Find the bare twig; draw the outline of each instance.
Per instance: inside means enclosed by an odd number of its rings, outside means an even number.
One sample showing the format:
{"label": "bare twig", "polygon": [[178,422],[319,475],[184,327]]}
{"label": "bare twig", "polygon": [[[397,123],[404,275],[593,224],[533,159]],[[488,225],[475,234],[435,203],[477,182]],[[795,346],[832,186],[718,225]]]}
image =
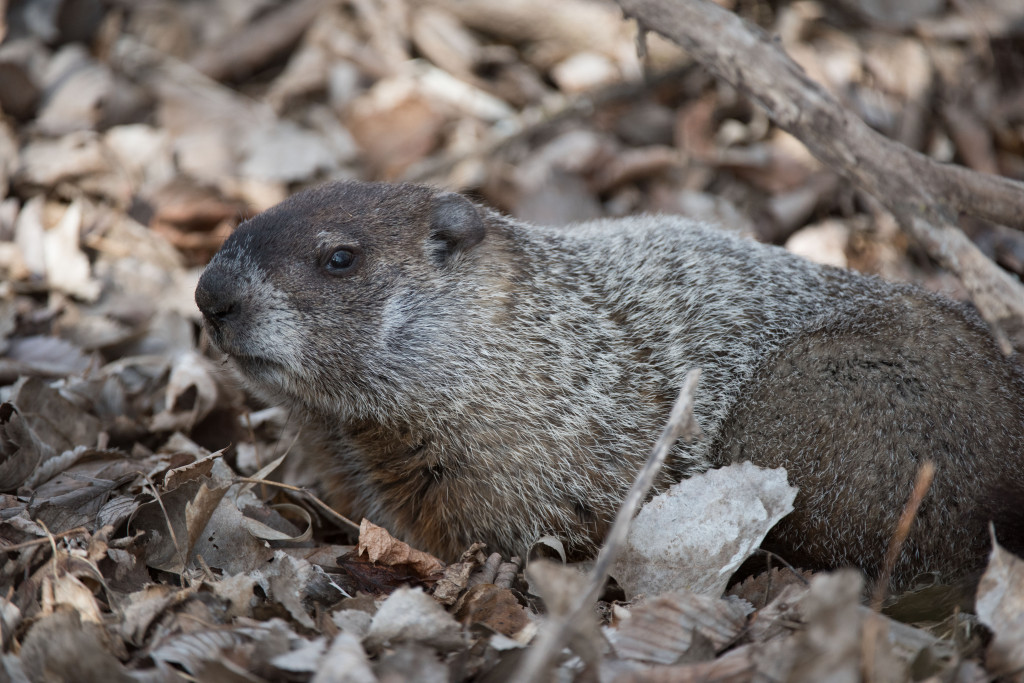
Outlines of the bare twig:
{"label": "bare twig", "polygon": [[233,483],[245,483],[260,484],[279,488],[301,494],[305,496],[323,511],[333,518],[358,530],[361,526],[336,511],[327,504],[305,488],[265,479],[257,479],[245,477],[235,477]]}
{"label": "bare twig", "polygon": [[88,528],[81,526],[56,534],[51,534],[46,537],[11,545],[0,545],[0,552],[5,552],[19,550],[37,545],[52,544],[52,540],[80,534],[88,533]]}
{"label": "bare twig", "polygon": [[1024,322],[1024,286],[986,257],[955,225],[957,213],[962,212],[1018,228],[1024,226],[1024,183],[938,162],[872,130],[811,78],[764,32],[708,0],[669,1],[665,0],[618,0],[625,13],[637,19],[642,30],[655,30],[684,48],[713,73],[759,103],[779,126],[800,139],[817,158],[881,201],[893,213],[906,231],[937,261],[960,277],[983,317],[994,327],[1005,351],[1009,350],[1006,337],[997,331],[1008,321],[1015,327]]}
{"label": "bare twig", "polygon": [[689,441],[701,433],[693,415],[694,396],[700,372],[697,368],[688,372],[665,427],[622,504],[587,581],[587,587],[575,600],[571,609],[561,616],[552,618],[528,652],[512,680],[521,683],[544,680],[553,659],[561,650],[569,635],[572,623],[586,610],[593,606],[626,539],[631,522],[648,493],[673,446],[682,435]]}
{"label": "bare twig", "polygon": [[40,518],[37,522],[42,528],[46,534],[48,543],[51,547],[52,557],[52,563],[54,580],[58,579],[58,550],[56,544],[56,538],[49,530],[46,524]]}
{"label": "bare twig", "polygon": [[182,566],[182,573],[188,566],[188,559],[185,551],[182,547],[179,542],[171,519],[158,490],[148,474],[144,474],[146,480],[152,494],[156,500],[164,516],[171,540],[177,553]]}
{"label": "bare twig", "polygon": [[933,480],[936,468],[931,460],[923,462],[916,474],[914,486],[898,522],[897,527],[890,541],[883,567],[873,591],[871,606],[876,611],[880,610],[887,593],[889,581],[903,545],[907,537],[920,505]]}

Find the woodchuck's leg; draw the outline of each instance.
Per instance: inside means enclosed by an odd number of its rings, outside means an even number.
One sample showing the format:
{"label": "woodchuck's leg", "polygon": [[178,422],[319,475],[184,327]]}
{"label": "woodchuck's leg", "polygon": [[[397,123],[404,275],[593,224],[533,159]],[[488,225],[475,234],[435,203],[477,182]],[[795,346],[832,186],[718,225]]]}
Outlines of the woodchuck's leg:
{"label": "woodchuck's leg", "polygon": [[990,546],[987,522],[994,519],[999,541],[1018,551],[1024,535],[1021,507],[1024,503],[1024,373],[1000,355],[981,326],[953,305],[922,296],[907,296],[892,304],[909,317],[895,321],[889,306],[859,311],[852,316],[821,322],[766,358],[739,398],[712,450],[716,466],[746,459],[765,467],[786,467],[790,482],[799,487],[794,510],[769,536],[764,546],[804,568],[858,566],[876,576],[921,463],[930,458],[936,465],[935,479],[921,506],[891,580],[894,588],[904,586],[921,571],[937,571],[947,580],[983,564]]}

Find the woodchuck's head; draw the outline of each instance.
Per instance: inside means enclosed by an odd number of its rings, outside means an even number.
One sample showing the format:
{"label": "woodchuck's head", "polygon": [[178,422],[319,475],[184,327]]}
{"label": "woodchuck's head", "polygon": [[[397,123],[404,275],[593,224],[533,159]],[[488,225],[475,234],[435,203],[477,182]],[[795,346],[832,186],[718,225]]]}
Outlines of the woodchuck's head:
{"label": "woodchuck's head", "polygon": [[460,353],[457,340],[458,292],[466,287],[488,232],[483,214],[464,197],[419,186],[347,182],[326,185],[297,194],[240,225],[213,258],[200,279],[195,297],[213,343],[232,358],[253,391],[271,402],[297,401],[322,414],[354,414],[367,410],[366,397],[384,400],[409,384],[424,386],[441,380],[438,359]]}

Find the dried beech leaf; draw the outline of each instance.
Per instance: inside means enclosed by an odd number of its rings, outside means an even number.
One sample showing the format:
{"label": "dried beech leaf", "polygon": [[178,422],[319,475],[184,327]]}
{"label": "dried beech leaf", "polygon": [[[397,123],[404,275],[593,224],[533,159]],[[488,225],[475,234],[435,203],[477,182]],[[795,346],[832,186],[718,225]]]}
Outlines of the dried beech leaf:
{"label": "dried beech leaf", "polygon": [[[280,456],[261,468],[248,478],[260,480],[266,479],[269,475],[281,465],[289,453],[287,451]],[[242,485],[240,490],[244,492],[249,491],[257,484],[254,483],[247,483]]]}
{"label": "dried beech leaf", "polygon": [[96,301],[101,290],[101,283],[93,278],[89,259],[81,249],[80,243],[83,215],[83,202],[77,199],[65,211],[63,216],[55,227],[45,232],[43,243],[47,282],[52,288],[69,294],[85,301]]}
{"label": "dried beech leaf", "polygon": [[24,640],[21,649],[21,662],[30,681],[80,681],[84,683],[129,683],[134,680],[110,650],[104,629],[98,624],[87,622],[83,623],[77,611],[60,611],[45,617],[34,623]]}
{"label": "dried beech leaf", "polygon": [[443,565],[438,559],[427,553],[412,548],[407,544],[394,538],[387,530],[364,519],[361,521],[358,548],[358,555],[367,555],[371,562],[388,566],[397,565],[409,565],[420,577],[427,577],[442,570]]}
{"label": "dried beech leaf", "polygon": [[634,520],[625,546],[611,573],[629,596],[640,594],[655,595],[679,589],[714,597],[720,596],[733,572],[760,544],[771,527],[792,510],[796,489],[788,485],[785,469],[766,470],[745,462],[691,476],[672,486],[669,491],[652,499],[643,507]]}
{"label": "dried beech leaf", "polygon": [[291,673],[308,674],[314,673],[318,668],[326,649],[326,643],[324,638],[315,638],[302,644],[297,648],[276,656],[271,660],[271,664],[279,670]]}
{"label": "dried beech leaf", "polygon": [[0,491],[14,491],[31,476],[39,463],[54,457],[55,453],[53,447],[40,441],[28,423],[11,403],[0,404],[0,453],[3,457],[0,461]]}
{"label": "dried beech leaf", "polygon": [[754,609],[744,601],[733,599],[722,599],[685,592],[675,592],[661,595],[633,609],[630,616],[610,636],[616,654],[621,657],[656,664],[674,664],[687,654],[697,634],[709,641],[716,653],[730,644],[746,629],[747,617]]}
{"label": "dried beech leaf", "polygon": [[57,454],[83,446],[91,447],[96,444],[100,430],[100,424],[96,417],[78,405],[73,403],[58,390],[40,378],[29,377],[18,381],[12,392],[10,402],[15,405],[22,416],[30,425],[38,438],[52,447]]}
{"label": "dried beech leaf", "polygon": [[50,81],[46,88],[36,123],[47,135],[61,135],[72,131],[94,129],[99,122],[104,101],[112,99],[116,85],[109,67],[92,59],[84,45],[73,43],[62,48],[54,57],[48,69]]}
{"label": "dried beech leaf", "polygon": [[219,453],[217,453],[185,465],[168,470],[164,476],[163,489],[167,491],[173,491],[183,484],[201,479],[210,477],[212,472],[213,467]]}
{"label": "dried beech leaf", "polygon": [[809,683],[827,680],[842,681],[857,681],[866,666],[870,666],[876,681],[906,681],[906,664],[898,662],[892,652],[892,645],[887,635],[887,619],[862,607],[859,603],[864,584],[863,578],[857,570],[847,569],[828,574],[819,574],[812,579],[810,589],[800,602],[800,607],[806,626],[796,637],[794,656],[789,660],[792,667],[785,679],[797,683]]}
{"label": "dried beech leaf", "polygon": [[364,153],[364,159],[374,167],[379,175],[386,178],[395,178],[411,164],[420,160],[437,146],[439,132],[447,119],[435,103],[423,95],[413,83],[403,78],[379,81],[353,104],[350,117],[345,122]]}
{"label": "dried beech leaf", "polygon": [[464,645],[464,636],[459,623],[435,601],[418,588],[411,589],[403,587],[391,594],[382,604],[373,618],[366,639],[367,647],[373,650],[403,642],[423,643],[444,650],[454,650]]}
{"label": "dried beech leaf", "polygon": [[[755,659],[758,652],[755,645],[745,645],[728,651],[717,658],[674,665],[645,667],[632,673],[620,676],[615,679],[617,683],[743,683],[759,680]],[[764,680],[776,680],[769,677]]]}
{"label": "dried beech leaf", "polygon": [[165,407],[163,411],[153,416],[150,429],[154,431],[171,431],[175,430],[190,431],[192,427],[208,416],[217,403],[218,391],[211,366],[204,358],[194,351],[180,353],[174,360],[165,391]]}
{"label": "dried beech leaf", "polygon": [[471,574],[476,565],[473,561],[453,563],[445,567],[443,577],[436,582],[433,592],[434,599],[444,605],[453,605],[467,586]]}
{"label": "dried beech leaf", "polygon": [[544,558],[554,559],[556,556],[565,565],[567,558],[563,542],[558,538],[551,535],[546,535],[533,542],[528,553],[528,557],[530,561],[537,559]]}
{"label": "dried beech leaf", "polygon": [[786,586],[765,606],[757,611],[756,618],[752,619],[749,626],[749,634],[755,642],[767,641],[782,634],[788,634],[802,627],[802,618],[800,610],[800,603],[809,590],[809,585],[794,582]]}
{"label": "dried beech leaf", "polygon": [[120,168],[126,171],[139,182],[151,186],[170,181],[175,177],[176,171],[172,158],[170,137],[166,130],[158,129],[145,124],[133,124],[114,126],[105,132],[103,140],[106,148],[116,159]]}
{"label": "dried beech leaf", "polygon": [[418,50],[426,56],[431,62],[447,72],[462,78],[470,76],[475,65],[480,56],[480,45],[476,37],[450,13],[440,8],[428,5],[414,8],[412,24],[412,38]]}
{"label": "dried beech leaf", "polygon": [[312,537],[313,526],[312,517],[308,511],[296,505],[290,504],[278,504],[271,506],[271,510],[278,511],[286,510],[303,518],[306,524],[304,531],[298,534],[289,534],[274,528],[249,516],[243,516],[242,522],[246,530],[256,538],[271,541],[278,541],[301,542],[308,540]]}
{"label": "dried beech leaf", "polygon": [[318,571],[314,566],[304,560],[290,556],[278,550],[274,556],[274,562],[268,566],[255,572],[254,576],[261,578],[266,582],[270,598],[282,605],[297,622],[307,628],[314,628],[314,623],[303,603],[309,592],[310,583]]}
{"label": "dried beech leaf", "polygon": [[988,659],[995,668],[992,673],[1024,670],[1024,560],[1007,551],[993,539],[993,547],[987,568],[978,586],[976,605],[979,620],[993,632],[993,640],[988,649]]}
{"label": "dried beech leaf", "polygon": [[63,181],[70,181],[87,175],[107,173],[111,168],[100,140],[94,131],[82,131],[52,139],[44,139],[29,143],[22,150],[18,178],[25,182],[44,187],[52,187]]}
{"label": "dried beech leaf", "polygon": [[769,571],[750,576],[741,582],[730,586],[726,594],[747,601],[760,610],[773,601],[786,589],[791,585],[795,585],[805,589],[808,581],[813,577],[812,571],[804,571],[795,574],[791,569],[774,567]]}
{"label": "dried beech leaf", "polygon": [[[341,632],[348,634],[361,640],[368,634],[373,615],[377,606],[373,604],[374,611],[372,612],[359,609],[339,609],[332,614],[332,620]],[[352,600],[345,600],[342,604],[348,604]]]}
{"label": "dried beech leaf", "polygon": [[77,613],[82,621],[100,625],[104,622],[92,591],[83,584],[78,578],[71,574],[64,574],[53,581],[52,587],[54,604],[71,608]]}
{"label": "dried beech leaf", "polygon": [[150,653],[150,657],[157,663],[165,663],[178,666],[190,673],[199,673],[207,661],[220,659],[225,652],[247,644],[250,639],[236,631],[225,630],[221,631],[204,630],[181,635],[164,642]]}
{"label": "dried beech leaf", "polygon": [[447,683],[452,680],[452,673],[445,661],[441,661],[433,648],[419,643],[408,642],[386,650],[379,655],[375,667],[375,672],[381,681],[415,681],[419,683]]}
{"label": "dried beech leaf", "polygon": [[118,625],[119,633],[126,642],[139,646],[145,643],[146,633],[154,621],[161,617],[169,607],[182,601],[195,591],[191,588],[179,590],[163,584],[151,584],[143,589],[126,596],[124,602],[119,606],[122,617]]}
{"label": "dried beech leaf", "polygon": [[281,122],[266,129],[253,131],[248,140],[244,160],[239,171],[244,176],[262,180],[288,183],[312,179],[319,173],[329,173],[339,168],[339,159],[325,139],[316,133],[301,128],[289,122]]}
{"label": "dried beech leaf", "polygon": [[[147,531],[148,539],[146,561],[150,567],[180,574],[192,557],[192,549],[229,487],[229,483],[216,477],[198,476],[180,482],[175,489],[160,492],[160,501],[154,500],[141,506],[131,522],[133,528]],[[215,467],[220,458],[210,458]]]}
{"label": "dried beech leaf", "polygon": [[211,592],[228,604],[227,618],[232,619],[238,617],[251,617],[253,608],[259,601],[254,594],[254,588],[257,584],[257,580],[252,576],[245,574],[234,574],[217,581],[204,583],[201,590]]}
{"label": "dried beech leaf", "polygon": [[[588,579],[588,575],[577,567],[542,559],[530,563],[525,572],[531,591],[542,598],[549,614],[557,618],[564,618],[575,606],[576,599],[585,592]],[[586,662],[592,665],[600,660],[602,640],[594,612],[583,612],[568,626],[570,630],[568,642],[571,649]]]}
{"label": "dried beech leaf", "polygon": [[[35,518],[45,523],[51,531],[56,533],[82,525],[92,526],[98,514],[107,502],[112,492],[138,478],[138,464],[117,451],[109,451],[80,447],[49,460],[38,467],[34,478],[25,484],[34,488],[34,500],[30,509]],[[40,484],[34,481],[36,476],[45,483]]]}
{"label": "dried beech leaf", "polygon": [[388,595],[398,588],[411,585],[422,585],[424,580],[407,564],[385,565],[372,562],[365,557],[353,552],[337,558],[337,571],[341,574],[344,588],[347,593],[363,592],[372,595]]}
{"label": "dried beech leaf", "polygon": [[123,495],[112,498],[105,503],[97,513],[96,518],[97,524],[101,527],[109,525],[117,528],[121,523],[129,518],[137,510],[139,503],[134,496]]}
{"label": "dried beech leaf", "polygon": [[374,674],[367,656],[361,644],[359,639],[347,633],[342,632],[337,635],[321,661],[319,669],[312,679],[312,683],[375,683],[378,679]]}
{"label": "dried beech leaf", "polygon": [[852,231],[847,223],[837,220],[828,220],[817,224],[804,227],[797,231],[786,241],[785,246],[787,250],[817,263],[843,268],[847,267],[846,250],[849,244]]}
{"label": "dried beech leaf", "polygon": [[509,637],[514,638],[531,623],[524,608],[510,590],[490,584],[479,584],[470,589],[460,601],[455,611],[455,617],[464,624],[482,624],[495,631]]}
{"label": "dried beech leaf", "polygon": [[336,545],[325,543],[320,543],[313,547],[284,547],[280,549],[287,553],[300,557],[311,563],[319,566],[332,573],[336,573],[339,568],[339,557],[352,554],[355,546],[345,545]]}
{"label": "dried beech leaf", "polygon": [[264,541],[253,536],[247,529],[245,523],[246,518],[238,507],[238,497],[229,495],[222,498],[196,542],[193,551],[197,556],[201,556],[206,564],[229,575],[249,572],[258,567],[262,567],[274,557],[274,550]]}
{"label": "dried beech leaf", "polygon": [[11,339],[4,362],[13,362],[17,364],[13,369],[20,375],[36,375],[46,377],[62,377],[69,374],[84,372],[89,366],[90,358],[76,344],[57,337],[36,335],[28,337]]}

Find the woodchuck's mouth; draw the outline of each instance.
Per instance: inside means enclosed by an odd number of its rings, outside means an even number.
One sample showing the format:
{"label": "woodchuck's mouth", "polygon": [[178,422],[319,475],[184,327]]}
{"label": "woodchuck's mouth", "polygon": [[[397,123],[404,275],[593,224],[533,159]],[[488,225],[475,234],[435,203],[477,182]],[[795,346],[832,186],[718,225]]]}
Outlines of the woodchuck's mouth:
{"label": "woodchuck's mouth", "polygon": [[224,329],[218,324],[207,321],[206,328],[211,340],[216,347],[230,358],[238,365],[244,368],[265,369],[272,367],[281,368],[281,364],[274,360],[265,356],[251,353],[246,347],[244,341],[240,341],[234,334],[225,333]]}
{"label": "woodchuck's mouth", "polygon": [[233,351],[224,351],[244,370],[255,373],[270,371],[280,371],[284,366],[280,363],[272,359],[262,356],[258,356],[240,353]]}
{"label": "woodchuck's mouth", "polygon": [[268,372],[279,372],[284,368],[283,364],[276,360],[262,355],[256,355],[239,348],[237,343],[219,334],[211,334],[211,338],[216,347],[226,355],[239,369],[256,378]]}

